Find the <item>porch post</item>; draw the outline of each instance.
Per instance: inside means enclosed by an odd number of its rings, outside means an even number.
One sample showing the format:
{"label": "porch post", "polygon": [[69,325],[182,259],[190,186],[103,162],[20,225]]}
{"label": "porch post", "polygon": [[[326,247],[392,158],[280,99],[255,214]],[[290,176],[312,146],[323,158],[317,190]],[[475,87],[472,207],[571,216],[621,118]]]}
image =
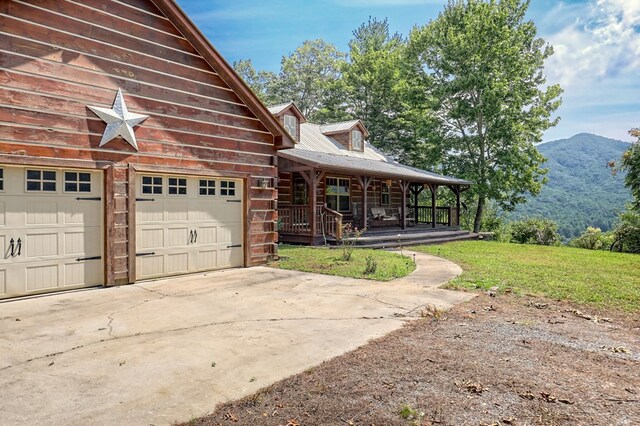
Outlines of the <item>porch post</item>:
{"label": "porch post", "polygon": [[324,175],[324,172],[313,169],[308,171],[301,170],[300,173],[303,177],[309,186],[310,194],[310,200],[309,213],[308,217],[310,228],[310,235],[315,238],[316,234],[317,218],[316,216],[317,194],[318,183]]}
{"label": "porch post", "polygon": [[460,226],[460,205],[461,207],[460,199],[460,195],[461,191],[460,190],[460,186],[458,185],[459,186],[454,186],[456,190],[455,189],[456,199],[456,223],[454,223],[454,226]]}
{"label": "porch post", "polygon": [[366,176],[357,176],[358,182],[362,189],[362,200],[361,223],[361,229],[365,230],[367,226],[367,208],[368,198],[367,191],[370,184],[372,180],[372,177]]}
{"label": "porch post", "polygon": [[409,188],[410,183],[409,181],[399,180],[398,184],[399,183],[402,194],[402,202],[400,212],[401,218],[400,222],[402,230],[406,228],[406,202],[407,196],[406,198],[408,188]]}
{"label": "porch post", "polygon": [[414,217],[416,225],[419,223],[419,207],[418,209],[419,201],[419,195],[424,189],[424,184],[420,184],[418,185],[415,184],[409,187],[411,192],[414,196]]}
{"label": "porch post", "polygon": [[432,213],[432,228],[436,228],[437,216],[437,197],[438,185],[434,184],[430,184],[429,187],[431,191]]}

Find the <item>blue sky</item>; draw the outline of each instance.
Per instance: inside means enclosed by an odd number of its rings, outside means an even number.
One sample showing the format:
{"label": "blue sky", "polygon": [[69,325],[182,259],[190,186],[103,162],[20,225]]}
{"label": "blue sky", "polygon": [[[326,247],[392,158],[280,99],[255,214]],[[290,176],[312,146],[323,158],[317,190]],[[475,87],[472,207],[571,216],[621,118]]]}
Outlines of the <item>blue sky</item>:
{"label": "blue sky", "polygon": [[[545,141],[568,137],[583,131],[623,140],[632,140],[626,133],[631,127],[640,127],[640,0],[531,0],[529,15],[538,27],[539,35],[554,46],[556,53],[547,63],[546,70],[549,83],[560,83],[564,90],[563,105],[557,113],[561,118],[559,125],[545,133]],[[257,69],[278,71],[282,56],[292,53],[304,40],[321,38],[336,45],[341,51],[346,51],[353,30],[372,16],[380,19],[387,18],[392,30],[406,36],[414,25],[424,25],[438,16],[447,0],[238,0],[232,1],[210,0],[178,0],[179,4],[229,62],[241,59],[251,59]]]}

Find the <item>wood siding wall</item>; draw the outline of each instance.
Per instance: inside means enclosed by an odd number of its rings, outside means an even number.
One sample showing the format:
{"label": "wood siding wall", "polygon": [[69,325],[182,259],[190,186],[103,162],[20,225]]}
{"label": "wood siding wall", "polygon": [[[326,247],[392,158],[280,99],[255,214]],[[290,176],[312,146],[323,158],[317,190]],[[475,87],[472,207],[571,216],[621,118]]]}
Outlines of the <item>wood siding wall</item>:
{"label": "wood siding wall", "polygon": [[[77,167],[102,168],[113,174],[104,193],[113,198],[113,218],[108,217],[106,228],[112,247],[107,248],[108,269],[107,284],[131,282],[132,246],[133,203],[131,186],[135,168],[143,170],[156,168],[168,172],[240,177],[247,181],[246,265],[260,264],[273,254],[276,235],[274,224],[276,190],[258,188],[257,179],[277,177],[274,137],[204,59],[149,0],[85,0],[81,2],[58,0],[0,1],[0,161],[28,164],[32,161],[54,165],[61,159],[70,161]],[[88,109],[86,105],[111,107],[118,88],[122,89],[129,111],[150,116],[135,131],[139,147],[138,153],[120,138],[98,148],[106,124]]]}

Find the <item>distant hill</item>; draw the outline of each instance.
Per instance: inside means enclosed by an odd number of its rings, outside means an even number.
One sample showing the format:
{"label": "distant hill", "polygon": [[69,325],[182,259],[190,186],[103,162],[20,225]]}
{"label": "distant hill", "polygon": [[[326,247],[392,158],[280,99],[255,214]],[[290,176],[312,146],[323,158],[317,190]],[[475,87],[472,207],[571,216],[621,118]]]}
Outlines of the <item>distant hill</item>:
{"label": "distant hill", "polygon": [[558,140],[538,145],[538,149],[548,160],[544,167],[549,168],[548,181],[538,197],[530,197],[526,204],[520,206],[509,216],[515,219],[530,216],[544,216],[559,223],[560,233],[567,238],[578,236],[588,226],[594,226],[608,231],[615,222],[618,214],[631,199],[630,191],[625,187],[623,175],[612,176],[608,161],[618,160],[629,145],[628,143],[582,132],[568,139]]}

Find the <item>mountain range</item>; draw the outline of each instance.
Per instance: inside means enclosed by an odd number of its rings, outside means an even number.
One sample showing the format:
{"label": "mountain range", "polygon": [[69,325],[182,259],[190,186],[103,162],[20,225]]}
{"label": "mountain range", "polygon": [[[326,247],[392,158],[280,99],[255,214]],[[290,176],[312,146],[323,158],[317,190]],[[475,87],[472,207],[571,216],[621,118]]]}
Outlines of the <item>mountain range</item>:
{"label": "mountain range", "polygon": [[536,147],[548,159],[544,166],[549,169],[548,182],[537,197],[529,197],[526,203],[520,206],[508,216],[513,219],[520,219],[524,217],[545,217],[558,222],[560,232],[566,239],[578,236],[589,226],[597,227],[605,231],[610,229],[615,223],[619,213],[631,199],[630,191],[625,187],[623,174],[612,175],[609,161],[618,161],[625,150],[629,147],[629,143],[587,133],[581,133],[569,138],[540,144]]}

